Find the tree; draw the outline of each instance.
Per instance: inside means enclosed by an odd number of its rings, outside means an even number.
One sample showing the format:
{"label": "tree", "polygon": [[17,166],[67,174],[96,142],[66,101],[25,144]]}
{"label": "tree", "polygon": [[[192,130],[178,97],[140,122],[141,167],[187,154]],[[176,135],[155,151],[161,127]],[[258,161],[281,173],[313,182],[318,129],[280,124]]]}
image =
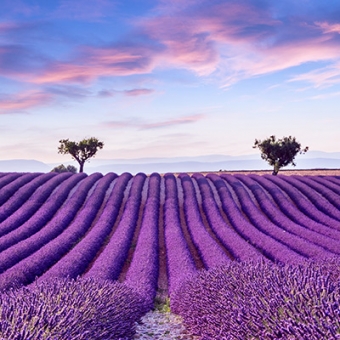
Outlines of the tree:
{"label": "tree", "polygon": [[60,140],[60,145],[58,148],[58,153],[65,154],[69,154],[79,163],[80,167],[79,172],[83,172],[84,165],[85,161],[90,158],[94,157],[98,150],[103,148],[104,143],[99,141],[96,137],[92,137],[88,139],[84,139],[79,142],[74,142],[67,139]]}
{"label": "tree", "polygon": [[52,169],[51,172],[55,172],[59,173],[68,172],[77,173],[77,168],[72,165],[68,165],[66,168],[64,165],[65,164],[62,164]]}
{"label": "tree", "polygon": [[294,158],[298,153],[303,154],[308,151],[308,146],[301,150],[301,144],[296,141],[295,137],[290,136],[288,137],[284,137],[281,139],[277,139],[274,135],[262,141],[255,139],[255,142],[253,148],[259,148],[261,152],[261,158],[265,160],[274,167],[272,175],[276,175],[281,168],[291,164],[295,167]]}

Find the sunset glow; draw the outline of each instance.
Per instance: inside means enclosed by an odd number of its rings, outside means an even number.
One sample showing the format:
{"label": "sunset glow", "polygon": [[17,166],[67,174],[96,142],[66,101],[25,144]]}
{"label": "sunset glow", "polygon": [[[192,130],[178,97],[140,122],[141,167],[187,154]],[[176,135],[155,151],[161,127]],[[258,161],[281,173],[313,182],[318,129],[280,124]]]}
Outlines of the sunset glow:
{"label": "sunset glow", "polygon": [[57,153],[58,141],[64,138],[76,140],[94,136],[106,143],[97,158],[107,159],[124,158],[181,157],[218,154],[235,156],[256,153],[252,148],[255,138],[262,139],[274,134],[279,137],[292,135],[312,150],[339,152],[340,97],[340,3],[311,0],[294,1],[216,0],[187,1],[89,0],[82,2],[75,0],[1,0],[0,5],[0,101],[1,136],[0,159],[34,159],[44,162],[62,162],[66,159]]}

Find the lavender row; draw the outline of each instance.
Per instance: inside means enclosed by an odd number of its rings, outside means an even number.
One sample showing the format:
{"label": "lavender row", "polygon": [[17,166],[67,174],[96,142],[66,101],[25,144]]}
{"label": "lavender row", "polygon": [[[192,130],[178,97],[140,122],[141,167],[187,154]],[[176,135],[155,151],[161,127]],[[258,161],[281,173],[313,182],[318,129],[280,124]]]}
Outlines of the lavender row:
{"label": "lavender row", "polygon": [[[266,339],[270,340],[285,339],[306,339],[310,340],[329,339],[338,339],[340,326],[339,317],[339,311],[340,287],[337,280],[333,281],[333,272],[327,269],[329,261],[318,263],[309,261],[301,265],[278,266],[268,262],[256,263],[249,262],[239,263],[234,261],[227,266],[208,271],[202,271],[190,281],[183,285],[171,301],[173,311],[181,315],[189,331],[203,339]],[[334,261],[334,266],[338,276],[339,261]]]}
{"label": "lavender row", "polygon": [[253,175],[249,175],[249,177],[259,183],[261,187],[265,188],[278,206],[281,211],[289,218],[296,223],[303,226],[309,230],[314,231],[321,234],[336,240],[340,240],[340,232],[335,229],[318,222],[312,219],[306,214],[305,214],[295,207],[287,199],[284,195],[280,188],[273,183],[262,176]]}
{"label": "lavender row", "polygon": [[207,179],[201,173],[196,173],[192,176],[198,184],[199,189],[202,196],[202,202],[204,211],[210,226],[221,242],[228,251],[235,259],[243,261],[253,259],[259,259],[263,258],[263,255],[247,242],[233,229],[231,225],[227,223],[221,215],[212,191]]}
{"label": "lavender row", "polygon": [[31,283],[35,277],[40,276],[70,250],[84,235],[90,227],[98,212],[104,199],[105,193],[115,175],[109,174],[99,179],[94,191],[92,193],[85,204],[72,222],[60,235],[56,235],[51,239],[48,240],[46,244],[30,256],[27,256],[21,261],[9,269],[0,276],[0,289],[9,287],[12,281],[16,281],[25,285]]}
{"label": "lavender row", "polygon": [[41,186],[20,208],[3,221],[0,225],[0,237],[17,228],[29,219],[45,202],[58,185],[63,181],[64,181],[71,176],[71,173],[65,173],[53,177]]}
{"label": "lavender row", "polygon": [[286,181],[281,178],[283,176],[274,176],[264,175],[265,178],[271,181],[276,185],[284,192],[285,192],[299,209],[307,215],[313,219],[318,222],[337,229],[340,230],[339,222],[328,216],[320,211],[309,201],[302,195],[300,191],[295,188],[290,184]]}
{"label": "lavender row", "polygon": [[[294,244],[294,247],[301,250],[306,256],[319,258],[317,254],[320,250],[319,248],[313,249],[317,252],[314,255],[311,245],[307,249],[303,248],[303,245],[299,244],[299,240],[296,241],[296,236],[301,239],[306,240],[325,249],[329,252],[340,255],[339,241],[333,239],[316,232],[310,230],[292,221],[275,206],[268,196],[265,193],[258,183],[249,177],[244,175],[235,175],[236,178],[246,185],[251,191],[265,215],[268,218],[281,229],[285,235],[292,235],[291,240]],[[308,251],[312,251],[312,256],[308,256]],[[321,255],[330,255],[322,251]],[[292,206],[289,207],[294,210]]]}
{"label": "lavender row", "polygon": [[232,196],[224,182],[220,177],[214,174],[210,174],[206,176],[212,180],[221,198],[223,210],[227,215],[236,231],[252,244],[255,247],[271,260],[275,262],[284,263],[296,263],[304,260],[305,258],[296,252],[256,228],[246,220],[237,206]]}
{"label": "lavender row", "polygon": [[[33,180],[33,179],[42,175],[41,173],[28,173],[24,174],[16,174],[14,175],[10,174],[11,178],[11,181],[7,184],[1,188],[0,202],[0,206],[1,206],[10,199],[14,200],[12,199],[13,195],[26,184]],[[0,209],[0,214],[2,211],[0,207]]]}
{"label": "lavender row", "polygon": [[68,277],[75,278],[83,273],[93,260],[105,241],[105,240],[111,232],[119,213],[120,207],[122,203],[126,187],[132,176],[130,173],[124,173],[115,179],[115,183],[110,195],[100,216],[93,227],[84,238],[51,268],[43,275],[39,279],[39,281]]}
{"label": "lavender row", "polygon": [[192,240],[198,251],[206,268],[210,268],[228,263],[230,259],[216,242],[210,235],[206,229],[201,216],[198,205],[194,187],[191,178],[186,174],[180,174],[179,177],[182,184],[184,195],[184,200],[183,205],[186,221]]}
{"label": "lavender row", "polygon": [[[327,215],[340,222],[340,213],[339,206],[340,208],[339,199],[339,195],[334,194],[334,193],[323,186],[320,185],[315,187],[314,182],[306,177],[304,178],[292,176],[286,176],[281,179],[283,179],[291,184],[295,187],[302,193],[312,202],[315,207]],[[331,199],[334,203],[330,203]]]}
{"label": "lavender row", "polygon": [[148,311],[148,307],[142,297],[130,288],[117,282],[112,283],[93,279],[80,279],[76,280],[60,279],[55,281],[44,282],[16,290],[10,290],[0,294],[0,315],[1,319],[0,338],[14,340],[54,340],[61,339],[84,340],[103,340],[132,339],[135,333],[136,322]]}
{"label": "lavender row", "polygon": [[[337,196],[340,195],[340,185],[338,185],[331,181],[331,178],[332,180],[333,176],[327,176],[323,177],[319,176],[313,176],[309,178],[312,179],[313,179],[314,182],[318,182],[316,183],[323,185],[321,186],[329,189],[337,195]],[[334,201],[332,201],[332,202],[335,206]],[[338,207],[338,204],[337,205]],[[339,208],[340,210],[340,207]]]}
{"label": "lavender row", "polygon": [[168,288],[170,295],[171,296],[187,278],[193,276],[197,271],[194,261],[191,255],[184,237],[179,217],[178,194],[176,180],[173,174],[164,174],[165,186],[164,222],[165,242],[167,256]]}
{"label": "lavender row", "polygon": [[240,181],[232,175],[222,175],[221,177],[223,178],[231,185],[239,199],[242,209],[253,225],[260,230],[288,247],[298,253],[308,258],[315,258],[313,259],[332,257],[335,255],[325,250],[325,249],[306,240],[299,235],[296,235],[271,222],[256,206]]}
{"label": "lavender row", "polygon": [[[72,221],[82,206],[86,198],[88,192],[97,180],[103,176],[99,174],[93,174],[82,181],[77,191],[71,197],[69,204],[63,206],[63,208],[59,209],[56,215],[39,231],[33,235],[0,253],[0,273],[2,273],[9,268],[13,266],[18,262],[26,258],[59,235]],[[1,282],[1,275],[0,280]]]}
{"label": "lavender row", "polygon": [[[25,175],[13,182],[11,186],[12,190],[5,189],[7,188],[2,189],[2,197],[12,191],[11,198],[6,201],[0,208],[0,222],[4,221],[4,220],[23,205],[26,201],[40,186],[53,177],[58,175],[54,173],[48,173],[46,174],[33,174]],[[29,179],[29,183],[25,183],[27,179]]]}
{"label": "lavender row", "polygon": [[160,185],[161,179],[160,175],[155,173],[150,176],[148,187],[148,194],[146,203],[144,209],[140,232],[132,261],[127,273],[125,281],[126,285],[138,290],[146,299],[149,303],[150,309],[153,305],[153,301],[156,295],[157,284],[159,269],[159,255],[158,248],[159,244],[158,233],[159,214],[160,204]]}
{"label": "lavender row", "polygon": [[126,259],[137,223],[139,215],[139,210],[141,202],[141,196],[142,190],[146,177],[144,173],[139,173],[133,178],[133,182],[130,191],[128,199],[126,203],[122,217],[117,228],[106,247],[100,254],[93,265],[85,275],[85,277],[93,277],[111,280],[116,280],[120,273]]}
{"label": "lavender row", "polygon": [[[65,201],[71,189],[80,181],[87,176],[84,174],[77,174],[71,176],[61,185],[32,217],[24,222],[23,224],[10,232],[8,232],[12,227],[14,225],[19,221],[23,219],[21,215],[21,208],[16,213],[12,215],[1,224],[1,230],[6,231],[8,233],[0,238],[0,251],[3,251],[21,241],[32,236],[47,224]],[[63,178],[62,173],[59,177]]]}
{"label": "lavender row", "polygon": [[1,173],[0,184],[1,196],[0,201],[0,205],[4,203],[6,199],[8,199],[10,197],[7,191],[7,196],[6,194],[5,195],[6,190],[3,190],[3,188],[15,180],[24,175],[20,173]]}

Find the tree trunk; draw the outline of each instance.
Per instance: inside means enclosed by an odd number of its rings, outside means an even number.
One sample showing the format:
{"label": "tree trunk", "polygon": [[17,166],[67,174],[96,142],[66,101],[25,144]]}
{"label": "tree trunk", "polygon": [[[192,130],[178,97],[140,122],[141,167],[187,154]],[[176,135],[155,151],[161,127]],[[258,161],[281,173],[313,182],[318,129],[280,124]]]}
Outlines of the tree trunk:
{"label": "tree trunk", "polygon": [[84,166],[84,162],[79,162],[80,167],[79,172],[80,173],[84,172],[83,171]]}
{"label": "tree trunk", "polygon": [[272,174],[273,175],[277,175],[279,170],[280,169],[278,164],[276,163],[274,166],[274,168]]}

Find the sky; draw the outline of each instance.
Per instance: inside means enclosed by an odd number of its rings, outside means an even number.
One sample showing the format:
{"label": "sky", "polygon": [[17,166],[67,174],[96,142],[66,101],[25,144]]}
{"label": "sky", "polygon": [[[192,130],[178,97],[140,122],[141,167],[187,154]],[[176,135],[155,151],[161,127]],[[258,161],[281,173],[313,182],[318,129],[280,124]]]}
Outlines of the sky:
{"label": "sky", "polygon": [[296,137],[303,147],[308,146],[312,150],[331,152],[340,151],[340,1],[288,0],[282,1],[262,0],[64,0],[0,0],[0,159],[33,159],[48,163],[69,161],[68,156],[58,154],[59,139],[79,141],[84,138],[95,137],[104,142],[104,148],[98,151],[97,159],[128,159],[150,157],[184,157],[217,154],[236,156],[259,153],[252,147],[256,138],[262,140],[274,134],[278,138],[291,135]]}

